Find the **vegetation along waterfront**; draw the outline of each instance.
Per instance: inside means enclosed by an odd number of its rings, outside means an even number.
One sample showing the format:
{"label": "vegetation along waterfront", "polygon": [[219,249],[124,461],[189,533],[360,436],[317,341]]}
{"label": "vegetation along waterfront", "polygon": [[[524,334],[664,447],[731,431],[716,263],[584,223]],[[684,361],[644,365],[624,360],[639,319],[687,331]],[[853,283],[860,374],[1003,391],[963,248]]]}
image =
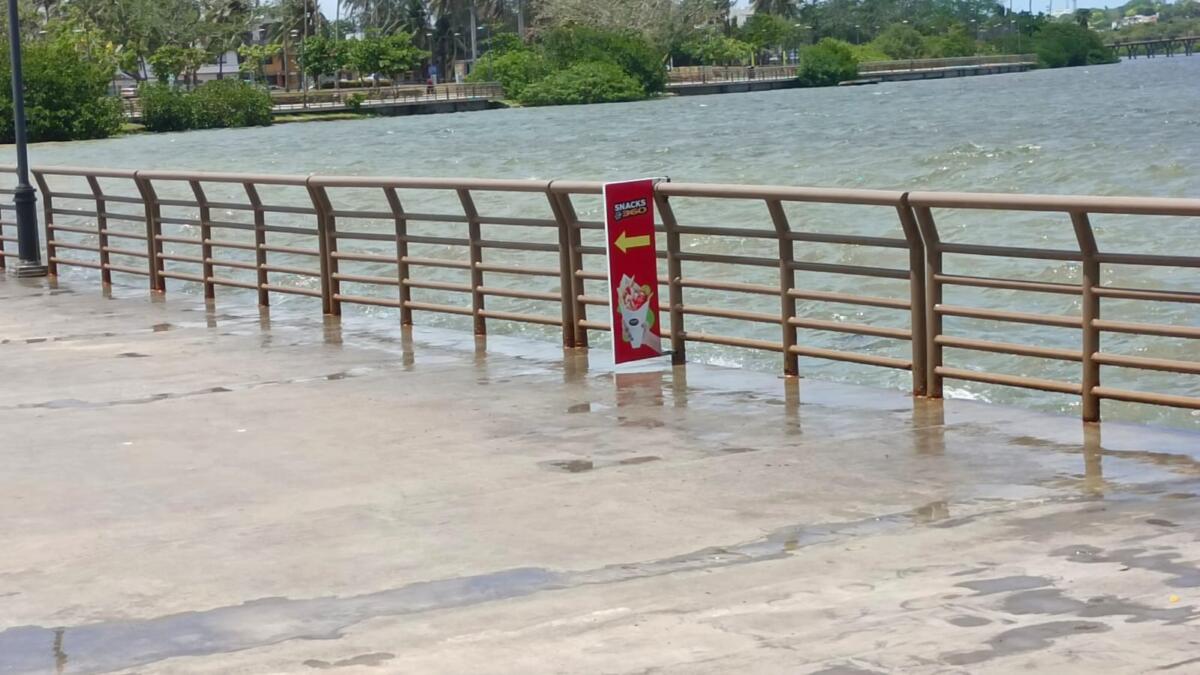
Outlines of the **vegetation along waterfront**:
{"label": "vegetation along waterfront", "polygon": [[[802,4],[789,0],[755,0],[751,11],[724,0],[616,0],[604,3],[581,0],[473,3],[462,0],[342,0],[332,4],[303,0],[22,0],[31,141],[101,138],[118,133],[134,111],[149,131],[271,124],[273,104],[321,98],[357,111],[368,94],[335,90],[458,81],[500,83],[510,104],[553,105],[637,100],[663,95],[671,67],[797,65],[797,76],[805,86],[827,86],[854,79],[862,62],[998,54],[1034,53],[1043,68],[1109,63],[1117,58],[1106,43],[1149,36],[1199,33],[1200,5],[1194,0],[1166,4],[1137,0],[1114,10],[1082,10],[1053,17],[980,1],[928,0],[900,5],[886,0],[834,0]],[[13,123],[5,101],[0,136],[11,142]]]}

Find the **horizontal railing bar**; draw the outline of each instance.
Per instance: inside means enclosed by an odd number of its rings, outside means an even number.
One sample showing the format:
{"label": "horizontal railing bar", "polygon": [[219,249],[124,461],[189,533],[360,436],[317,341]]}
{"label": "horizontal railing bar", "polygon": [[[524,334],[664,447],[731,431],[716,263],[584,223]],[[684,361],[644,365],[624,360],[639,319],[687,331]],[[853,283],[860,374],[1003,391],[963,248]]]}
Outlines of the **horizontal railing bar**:
{"label": "horizontal railing bar", "polygon": [[1053,359],[1077,362],[1082,361],[1082,353],[1077,350],[1033,346],[1004,342],[999,342],[944,335],[938,335],[934,340],[936,344],[947,347],[1014,355]]}
{"label": "horizontal railing bar", "polygon": [[98,245],[88,246],[76,243],[56,240],[51,240],[47,242],[47,246],[52,246],[56,248],[94,252],[98,253],[99,249]]}
{"label": "horizontal railing bar", "polygon": [[254,174],[178,171],[150,170],[152,171],[138,171],[137,176],[142,179],[170,181],[189,182],[194,180],[202,182],[252,184],[291,186],[304,186],[309,178],[305,176],[270,174]]}
{"label": "horizontal railing bar", "polygon": [[808,300],[855,305],[870,306],[885,308],[907,310],[911,309],[911,301],[896,299],[875,296],[862,296],[851,294],[832,292],[816,291],[800,289],[790,289],[786,295],[794,298]]}
{"label": "horizontal railing bar", "polygon": [[794,231],[787,234],[787,238],[793,241],[864,246],[886,248],[908,249],[910,245],[906,240],[893,238],[853,235],[843,235],[820,233],[800,232]]}
{"label": "horizontal railing bar", "polygon": [[1104,365],[1136,369],[1192,374],[1200,374],[1200,361],[1184,361],[1180,360],[1130,356],[1126,355],[1098,352],[1092,356],[1094,362]]}
{"label": "horizontal railing bar", "polygon": [[935,305],[934,311],[945,316],[953,316],[987,320],[1072,328],[1081,328],[1083,323],[1081,318],[1075,317],[1006,311],[948,305]]}
{"label": "horizontal railing bar", "polygon": [[460,238],[442,237],[419,235],[405,235],[399,238],[406,242],[411,243],[452,246],[470,246],[470,241],[465,238]]}
{"label": "horizontal railing bar", "polygon": [[737,282],[727,282],[683,277],[678,280],[678,284],[683,287],[701,288],[711,290],[757,294],[778,296],[781,292],[778,286]]}
{"label": "horizontal railing bar", "polygon": [[501,240],[479,240],[478,245],[485,248],[503,250],[535,251],[546,252],[560,252],[560,247],[556,244],[539,243],[529,242],[517,242]]}
{"label": "horizontal railing bar", "polygon": [[94,269],[102,269],[102,266],[97,262],[84,261],[72,259],[56,257],[51,257],[50,262],[62,265],[82,267]]}
{"label": "horizontal railing bar", "polygon": [[117,255],[135,257],[146,259],[148,259],[149,255],[146,251],[137,251],[116,247],[106,246],[101,248],[102,251]]}
{"label": "horizontal railing bar", "polygon": [[1016,258],[1027,259],[1040,259],[1074,261],[1082,260],[1082,253],[1078,251],[984,245],[943,242],[938,245],[938,250],[944,253]]}
{"label": "horizontal railing bar", "polygon": [[402,261],[412,266],[429,267],[452,269],[471,269],[471,263],[468,261],[459,261],[446,259],[434,258],[414,257],[406,256]]}
{"label": "horizontal railing bar", "polygon": [[781,323],[781,315],[713,307],[689,305],[680,305],[676,307],[685,315],[695,315],[739,320],[744,321],[777,324]]}
{"label": "horizontal railing bar", "polygon": [[778,239],[779,235],[775,230],[745,229],[722,227],[696,226],[679,226],[674,229],[678,234],[698,236],[722,236],[746,238]]}
{"label": "horizontal railing bar", "polygon": [[[196,246],[200,246],[204,243],[199,239],[195,239],[183,237],[177,237],[160,235],[156,235],[154,240],[166,243],[171,243]],[[142,241],[146,238],[141,237]]]}
{"label": "horizontal railing bar", "polygon": [[788,201],[889,206],[900,206],[903,192],[877,190],[745,185],[660,182],[656,187],[657,194],[675,197],[699,197]]}
{"label": "horizontal railing bar", "polygon": [[905,370],[912,370],[911,361],[907,360],[870,354],[865,354],[820,348],[801,345],[793,345],[788,348],[788,352],[802,356],[849,362]]}
{"label": "horizontal railing bar", "polygon": [[598,281],[607,281],[607,275],[602,272],[596,272],[585,270],[576,270],[575,275],[579,279]]}
{"label": "horizontal railing bar", "polygon": [[87,235],[97,235],[101,234],[101,230],[93,229],[81,228],[70,226],[63,226],[50,223],[46,227],[53,232],[66,232]]}
{"label": "horizontal railing bar", "polygon": [[[908,280],[910,276],[910,271],[888,268],[876,268],[852,265],[798,261],[794,261],[787,264],[790,269],[801,271],[834,273],[839,274]],[[779,262],[775,262],[772,266],[777,266]]]}
{"label": "horizontal railing bar", "polygon": [[576,298],[578,302],[587,305],[602,306],[606,306],[610,304],[609,297],[580,295]]}
{"label": "horizontal railing bar", "polygon": [[495,264],[493,263],[476,263],[475,268],[485,272],[507,274],[552,277],[557,277],[561,274],[560,270],[554,268],[534,267],[519,267]]}
{"label": "horizontal railing bar", "polygon": [[109,263],[103,267],[111,271],[116,271],[134,275],[149,276],[148,270],[116,264]]}
{"label": "horizontal railing bar", "polygon": [[341,240],[352,240],[383,241],[394,242],[397,238],[394,233],[378,233],[356,232],[341,230],[330,233],[334,238]]}
{"label": "horizontal railing bar", "polygon": [[349,176],[312,176],[310,180],[312,185],[330,188],[387,188],[436,190],[440,189],[451,190],[469,190],[508,192],[546,192],[550,183],[545,181],[514,179],[492,179],[413,177],[371,177]]}
{"label": "horizontal railing bar", "polygon": [[228,240],[223,240],[207,239],[202,242],[207,245],[219,248],[226,248],[242,250],[257,250],[258,246],[252,242],[239,242]]}
{"label": "horizontal railing bar", "polygon": [[64,199],[90,201],[102,201],[118,203],[126,203],[139,204],[143,203],[141,199],[136,197],[128,197],[120,195],[106,195],[108,194],[97,195],[90,193],[79,193],[51,191],[46,195],[53,199]]}
{"label": "horizontal railing bar", "polygon": [[412,288],[432,290],[439,290],[451,292],[471,293],[473,289],[470,284],[421,280],[405,279],[402,282],[404,286]]}
{"label": "horizontal railing bar", "polygon": [[1117,299],[1128,299],[1153,301],[1191,303],[1200,303],[1200,293],[1177,291],[1146,290],[1114,287],[1098,287],[1093,289],[1095,294],[1101,297]]}
{"label": "horizontal railing bar", "polygon": [[96,234],[102,234],[109,238],[118,238],[146,242],[146,235],[144,233],[134,233],[124,232],[117,230],[106,229]]}
{"label": "horizontal railing bar", "polygon": [[356,262],[376,262],[392,264],[397,264],[397,260],[395,255],[386,255],[361,252],[339,250],[331,253],[331,257],[338,260],[344,260]]}
{"label": "horizontal railing bar", "polygon": [[474,313],[472,309],[468,307],[458,307],[425,302],[409,301],[404,303],[405,308],[421,311],[427,311],[454,314],[468,316],[472,316]]}
{"label": "horizontal railing bar", "polygon": [[205,258],[198,256],[192,256],[170,253],[158,253],[158,258],[165,261],[176,262],[182,262],[196,264],[205,264]]}
{"label": "horizontal railing bar", "polygon": [[234,287],[246,289],[255,290],[259,288],[257,282],[248,282],[222,277],[210,276],[206,278],[206,282],[218,285]]}
{"label": "horizontal railing bar", "polygon": [[522,299],[552,301],[559,302],[562,298],[561,294],[554,292],[531,291],[494,287],[479,287],[475,290],[485,295],[499,297],[506,297]]}
{"label": "horizontal railing bar", "polygon": [[788,324],[802,329],[829,331],[889,338],[903,340],[911,340],[911,330],[890,327],[876,326],[858,323],[822,320],[799,317],[788,318]]}
{"label": "horizontal railing bar", "polygon": [[398,309],[402,307],[399,300],[392,300],[380,297],[366,296],[335,294],[334,298],[340,302],[347,303],[380,306],[394,308]]}
{"label": "horizontal railing bar", "polygon": [[204,262],[217,267],[251,270],[256,270],[260,267],[254,262],[238,261],[226,259],[206,258]]}
{"label": "horizontal railing bar", "polygon": [[361,210],[351,209],[333,209],[329,214],[337,218],[360,219],[391,220],[396,218],[398,214],[392,211]]}
{"label": "horizontal railing bar", "polygon": [[585,319],[581,319],[577,322],[580,327],[591,330],[611,331],[611,324],[604,322],[594,321]]}
{"label": "horizontal railing bar", "polygon": [[190,274],[169,270],[159,270],[159,276],[167,278],[193,282],[202,284],[206,282],[202,275]]}
{"label": "horizontal railing bar", "polygon": [[1125,322],[1097,319],[1092,322],[1093,327],[1099,330],[1107,332],[1115,332],[1181,338],[1200,339],[1200,327],[1175,326],[1160,324]]}
{"label": "horizontal railing bar", "polygon": [[1080,395],[1082,390],[1082,385],[1054,380],[983,372],[940,366],[935,369],[936,374],[946,378],[979,382],[984,383],[1033,389],[1050,392]]}
{"label": "horizontal railing bar", "polygon": [[783,352],[783,345],[765,340],[724,336],[691,331],[682,331],[682,337],[687,341],[713,344],[768,351]]}
{"label": "horizontal railing bar", "polygon": [[336,273],[331,275],[335,280],[352,283],[373,284],[395,286],[400,286],[400,280],[395,277],[388,277],[361,275],[357,275],[341,273]]}
{"label": "horizontal railing bar", "polygon": [[681,252],[676,255],[677,260],[688,261],[718,263],[765,267],[778,267],[780,262],[776,259],[771,259],[743,256],[737,256],[731,255]]}
{"label": "horizontal railing bar", "polygon": [[534,227],[558,227],[558,223],[552,219],[523,218],[517,217],[500,217],[481,217],[477,220],[480,224],[487,225],[513,226]]}
{"label": "horizontal railing bar", "polygon": [[508,312],[486,309],[480,309],[479,315],[486,318],[555,326],[560,326],[562,322],[561,318],[530,314]]}
{"label": "horizontal railing bar", "polygon": [[36,166],[31,170],[36,174],[41,174],[49,176],[79,176],[83,177],[92,176],[100,178],[134,178],[138,172],[133,170],[93,168],[68,166]]}
{"label": "horizontal railing bar", "polygon": [[271,284],[262,284],[261,288],[268,291],[317,298],[322,298],[322,291],[313,289],[309,289]]}
{"label": "horizontal railing bar", "polygon": [[1192,409],[1200,409],[1200,398],[1176,395],[1151,393],[1100,386],[1092,388],[1092,393],[1099,398],[1113,400]]}
{"label": "horizontal railing bar", "polygon": [[309,269],[271,264],[260,265],[260,269],[270,273],[290,274],[299,276],[320,277],[322,274],[320,270],[313,270]]}
{"label": "horizontal railing bar", "polygon": [[935,274],[933,278],[936,282],[961,286],[992,288],[1071,295],[1081,295],[1081,289],[1079,285],[1068,284],[1053,282],[1041,282],[1021,281],[998,278],[943,274]]}
{"label": "horizontal railing bar", "polygon": [[1139,254],[1107,253],[1100,252],[1097,257],[1100,262],[1110,264],[1117,264],[1147,266],[1185,267],[1192,268],[1200,268],[1200,257]]}
{"label": "horizontal railing bar", "polygon": [[1134,215],[1161,215],[1200,216],[1200,200],[1192,199],[1039,195],[988,193],[935,192],[908,192],[908,204],[918,207],[1005,210],[1052,211],[1062,212],[1127,214]]}
{"label": "horizontal railing bar", "polygon": [[319,231],[312,228],[268,224],[261,227],[264,232],[278,233],[282,233],[316,237],[320,235]]}
{"label": "horizontal railing bar", "polygon": [[320,257],[321,253],[317,250],[263,243],[256,246],[250,248],[276,253]]}

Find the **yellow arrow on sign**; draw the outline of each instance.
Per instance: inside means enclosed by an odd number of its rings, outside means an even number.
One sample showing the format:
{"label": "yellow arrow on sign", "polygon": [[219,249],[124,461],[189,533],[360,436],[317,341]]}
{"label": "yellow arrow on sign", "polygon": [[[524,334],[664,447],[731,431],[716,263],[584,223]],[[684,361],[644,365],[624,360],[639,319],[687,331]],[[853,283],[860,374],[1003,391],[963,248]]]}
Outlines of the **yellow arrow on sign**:
{"label": "yellow arrow on sign", "polygon": [[645,235],[629,237],[624,230],[618,236],[615,242],[616,247],[623,253],[627,253],[629,249],[633,248],[650,246],[650,235]]}

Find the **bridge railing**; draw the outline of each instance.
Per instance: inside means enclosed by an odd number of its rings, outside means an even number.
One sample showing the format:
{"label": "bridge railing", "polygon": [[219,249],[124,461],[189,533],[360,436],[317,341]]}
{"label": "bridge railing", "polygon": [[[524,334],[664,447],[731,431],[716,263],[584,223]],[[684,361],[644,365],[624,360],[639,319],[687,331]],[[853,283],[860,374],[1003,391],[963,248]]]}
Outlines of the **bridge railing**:
{"label": "bridge railing", "polygon": [[859,66],[859,73],[864,74],[884,72],[923,70],[944,68],[1014,64],[1028,64],[1037,63],[1037,54],[1007,54],[1005,55],[995,55],[902,60],[863,62]]}
{"label": "bridge railing", "polygon": [[776,66],[681,66],[673,68],[668,74],[668,84],[677,85],[734,82],[758,80],[787,79],[796,77],[798,65],[778,65]]}
{"label": "bridge railing", "polygon": [[[662,182],[655,192],[664,326],[678,364],[694,342],[774,356],[786,375],[801,375],[799,356],[909,372],[913,394],[941,397],[945,380],[963,380],[1079,396],[1084,420],[1098,421],[1102,399],[1200,409],[1200,383],[1175,377],[1200,374],[1194,348],[1150,343],[1158,339],[1190,342],[1200,338],[1200,314],[1149,310],[1147,305],[1200,306],[1197,279],[1177,272],[1200,268],[1200,253],[1146,254],[1109,242],[1105,235],[1171,219],[1200,218],[1200,200],[914,192]],[[211,300],[228,291],[251,290],[263,307],[289,295],[318,304],[323,313],[339,315],[347,304],[397,313],[406,326],[431,313],[467,317],[477,335],[499,322],[514,328],[553,326],[566,347],[586,347],[595,333],[611,332],[598,183],[576,181],[286,176],[40,167],[33,170],[41,192],[50,272],[72,267],[94,270],[103,285],[130,274],[158,293],[189,285]],[[1013,241],[1003,223],[1019,217],[1035,218],[1039,231],[1059,227],[1074,245],[1051,247],[1027,240]],[[968,354],[981,351],[1015,358],[1010,372],[981,371]],[[1117,386],[1132,372],[1136,386]],[[956,299],[965,288],[976,294]]]}

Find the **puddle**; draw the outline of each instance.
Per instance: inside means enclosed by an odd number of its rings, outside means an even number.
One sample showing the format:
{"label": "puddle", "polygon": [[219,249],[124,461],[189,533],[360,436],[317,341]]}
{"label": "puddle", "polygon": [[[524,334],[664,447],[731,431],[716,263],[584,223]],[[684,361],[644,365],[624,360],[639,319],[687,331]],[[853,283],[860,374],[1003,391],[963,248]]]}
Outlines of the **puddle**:
{"label": "puddle", "polygon": [[1072,562],[1089,564],[1106,563],[1164,574],[1172,577],[1165,582],[1168,586],[1179,588],[1193,588],[1200,587],[1200,568],[1179,561],[1182,555],[1173,549],[1169,552],[1157,553],[1148,553],[1145,549],[1137,548],[1121,549],[1109,552],[1093,546],[1080,544],[1064,547],[1051,551],[1050,555],[1064,558]]}
{"label": "puddle", "polygon": [[312,659],[304,661],[303,665],[313,668],[320,669],[327,669],[358,666],[362,666],[375,667],[383,665],[384,662],[395,658],[395,654],[384,652],[379,652],[360,655],[350,658],[332,662]]}
{"label": "puddle", "polygon": [[135,352],[122,352],[117,355],[118,357],[125,358],[147,358],[151,355]]}
{"label": "puddle", "polygon": [[1044,649],[1052,645],[1055,640],[1074,635],[1102,633],[1113,629],[1103,623],[1078,621],[1059,621],[1015,628],[1000,633],[987,640],[990,649],[966,652],[954,652],[941,654],[942,661],[950,665],[962,666],[976,664],[1011,655]]}
{"label": "puddle", "polygon": [[1042,577],[1021,575],[964,582],[955,585],[961,587],[976,591],[976,595],[983,595],[1040,588],[1053,585],[1052,580]]}
{"label": "puddle", "polygon": [[659,461],[662,457],[654,456],[637,456],[613,461],[576,459],[560,460],[553,460],[539,463],[538,465],[548,470],[570,473],[581,473],[609,467],[635,465]]}

